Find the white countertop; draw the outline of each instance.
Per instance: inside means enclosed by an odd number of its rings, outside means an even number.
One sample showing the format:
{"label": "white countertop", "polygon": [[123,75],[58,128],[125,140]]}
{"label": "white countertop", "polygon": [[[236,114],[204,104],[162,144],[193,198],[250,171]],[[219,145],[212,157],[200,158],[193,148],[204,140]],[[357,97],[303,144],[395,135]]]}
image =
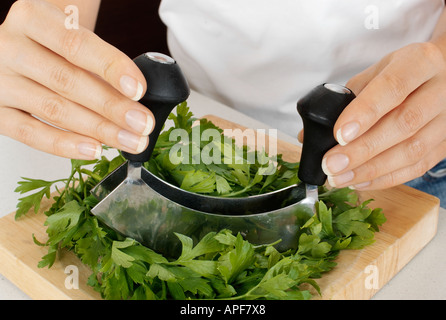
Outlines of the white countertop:
{"label": "white countertop", "polygon": [[[391,280],[375,295],[373,299],[415,299],[419,300],[426,299],[446,299],[446,209],[441,209],[439,214],[438,231],[433,240],[419,253]],[[3,151],[0,155],[1,180],[0,187],[0,217],[15,211],[19,196],[14,191],[21,177],[25,177],[48,180],[53,180],[66,177],[71,168],[69,160],[40,152],[32,149],[7,137],[0,136],[0,145]],[[245,115],[196,93],[192,91],[188,104],[195,116],[200,117],[210,113],[253,129],[268,129],[269,127]],[[11,299],[16,300],[29,298],[25,293],[0,274],[0,300]],[[297,144],[297,137],[290,137],[279,132],[278,138],[292,143]]]}

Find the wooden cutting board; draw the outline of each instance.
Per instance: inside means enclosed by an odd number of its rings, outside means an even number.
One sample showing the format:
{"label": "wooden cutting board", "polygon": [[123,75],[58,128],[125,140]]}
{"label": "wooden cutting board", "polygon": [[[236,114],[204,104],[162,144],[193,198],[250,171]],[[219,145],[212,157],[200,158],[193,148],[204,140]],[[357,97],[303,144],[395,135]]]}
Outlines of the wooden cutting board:
{"label": "wooden cutting board", "polygon": [[[415,256],[436,234],[439,208],[439,199],[406,186],[398,186],[387,190],[360,192],[360,200],[374,199],[370,206],[383,208],[387,221],[375,235],[376,243],[361,250],[349,250],[342,251],[336,261],[338,264],[335,269],[323,275],[322,279],[316,279],[322,290],[322,299],[369,299]],[[32,234],[42,243],[47,238],[44,223],[46,217],[43,213],[51,204],[50,200],[43,202],[40,212],[37,215],[31,212],[17,221],[14,220],[14,212],[0,219],[0,273],[9,279],[33,299],[100,299],[100,295],[86,284],[90,271],[71,252],[63,251],[59,254],[57,261],[50,269],[37,267],[38,263],[47,252],[47,248],[37,246],[32,239]],[[286,142],[278,141],[277,150],[287,161],[299,161],[300,147]],[[214,116],[204,116],[222,128],[234,129],[243,127]],[[73,288],[69,280],[79,274],[79,288]]]}

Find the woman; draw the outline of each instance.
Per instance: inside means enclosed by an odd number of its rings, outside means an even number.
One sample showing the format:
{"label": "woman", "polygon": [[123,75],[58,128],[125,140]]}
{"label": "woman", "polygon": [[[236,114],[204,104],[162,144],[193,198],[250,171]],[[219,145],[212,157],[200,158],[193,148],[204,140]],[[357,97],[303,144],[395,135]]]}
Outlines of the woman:
{"label": "woman", "polygon": [[[300,95],[321,82],[346,83],[358,96],[339,117],[334,132],[340,144],[328,152],[322,163],[330,184],[337,187],[350,186],[357,189],[387,188],[420,177],[446,157],[445,99],[446,75],[446,16],[443,0],[372,1],[354,0],[283,1],[273,6],[270,1],[162,0],[159,14],[168,27],[170,51],[182,67],[193,88],[291,134],[302,128],[294,106]],[[99,1],[19,0],[13,5],[7,18],[0,28],[0,93],[0,132],[40,150],[71,158],[91,159],[100,155],[102,143],[136,154],[145,148],[154,122],[152,114],[137,101],[145,92],[147,85],[142,75],[129,57],[100,39],[92,31],[98,8]],[[74,4],[79,11],[80,29],[67,29],[65,9]],[[59,130],[34,118],[31,114],[69,131]],[[429,186],[441,186],[446,180],[439,178]],[[436,171],[429,178],[442,175]]]}

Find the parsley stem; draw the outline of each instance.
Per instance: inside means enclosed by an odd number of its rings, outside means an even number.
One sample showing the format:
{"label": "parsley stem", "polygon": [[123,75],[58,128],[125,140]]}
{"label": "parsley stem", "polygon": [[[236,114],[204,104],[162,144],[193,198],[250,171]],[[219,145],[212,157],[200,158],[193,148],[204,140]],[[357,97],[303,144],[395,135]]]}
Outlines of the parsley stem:
{"label": "parsley stem", "polygon": [[88,197],[87,196],[87,191],[85,185],[84,180],[82,176],[82,173],[79,167],[77,170],[79,176],[79,180],[80,186],[83,191],[84,198]]}
{"label": "parsley stem", "polygon": [[83,199],[75,192],[71,195],[74,197],[80,202],[78,203],[82,203],[83,201]]}
{"label": "parsley stem", "polygon": [[61,179],[58,181],[66,181],[65,187],[60,194],[60,198],[62,198],[67,192],[67,191],[69,188],[70,183],[72,180],[76,171],[73,168],[71,171],[70,177],[69,175],[68,179]]}
{"label": "parsley stem", "polygon": [[85,169],[81,169],[81,172],[90,176],[94,179],[99,182],[100,181],[104,178],[99,175],[89,170]]}

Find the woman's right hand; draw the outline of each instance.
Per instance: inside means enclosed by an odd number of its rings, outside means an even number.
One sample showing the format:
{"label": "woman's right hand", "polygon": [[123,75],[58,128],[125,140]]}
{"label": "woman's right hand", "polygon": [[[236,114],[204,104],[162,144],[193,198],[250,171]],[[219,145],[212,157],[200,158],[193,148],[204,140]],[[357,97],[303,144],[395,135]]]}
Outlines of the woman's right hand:
{"label": "woman's right hand", "polygon": [[143,96],[147,85],[144,76],[132,60],[119,50],[102,40],[92,32],[81,26],[77,29],[67,29],[65,25],[66,15],[54,5],[42,0],[17,0],[11,8],[6,19],[0,28],[0,134],[8,136],[41,151],[73,159],[94,159],[100,156],[103,144],[131,153],[139,153],[145,149],[148,144],[148,136],[154,125],[153,113],[137,101]]}

